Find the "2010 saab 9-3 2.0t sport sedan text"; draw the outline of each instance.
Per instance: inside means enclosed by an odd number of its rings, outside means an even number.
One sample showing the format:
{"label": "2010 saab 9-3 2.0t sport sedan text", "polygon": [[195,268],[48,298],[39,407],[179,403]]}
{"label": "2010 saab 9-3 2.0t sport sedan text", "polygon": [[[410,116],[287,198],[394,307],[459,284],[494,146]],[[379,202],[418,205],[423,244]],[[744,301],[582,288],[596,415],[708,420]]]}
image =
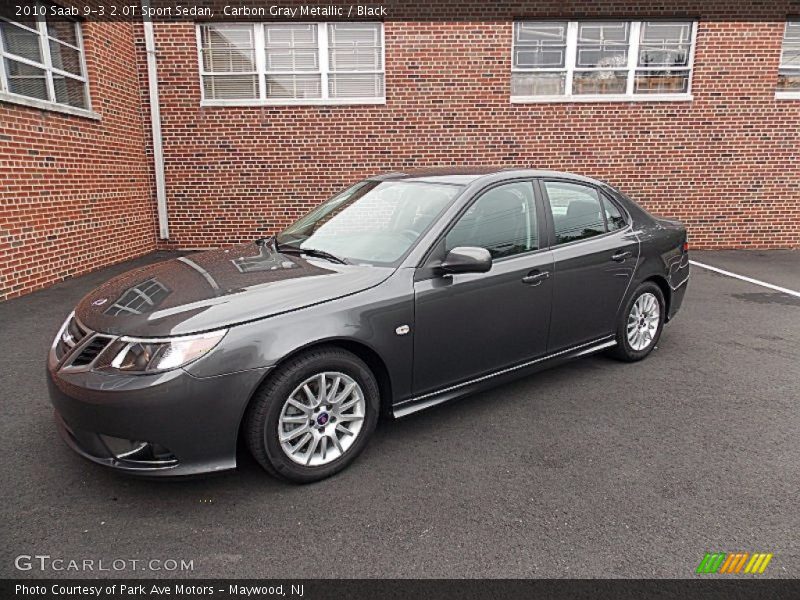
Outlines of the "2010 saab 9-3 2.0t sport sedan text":
{"label": "2010 saab 9-3 2.0t sport sedan text", "polygon": [[388,174],[368,179],[335,196],[274,237],[225,249],[196,253],[131,271],[106,283],[83,299],[57,334],[49,356],[48,380],[59,427],[69,446],[88,459],[127,472],[152,476],[193,474],[234,468],[239,437],[268,472],[298,482],[318,480],[341,470],[363,450],[381,412],[399,417],[565,360],[605,349],[623,361],[642,360],[656,346],[664,324],[679,310],[687,285],[689,266],[685,229],[680,223],[653,217],[623,194],[599,181],[560,172],[525,170],[450,170]]}

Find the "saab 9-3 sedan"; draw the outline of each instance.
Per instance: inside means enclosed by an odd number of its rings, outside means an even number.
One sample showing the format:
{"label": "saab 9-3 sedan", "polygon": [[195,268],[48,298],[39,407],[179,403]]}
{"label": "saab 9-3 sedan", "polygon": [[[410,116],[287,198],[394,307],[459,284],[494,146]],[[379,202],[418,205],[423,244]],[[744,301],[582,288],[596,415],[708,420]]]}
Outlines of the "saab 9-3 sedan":
{"label": "saab 9-3 sedan", "polygon": [[689,273],[686,229],[678,222],[654,217],[617,190],[597,180],[560,172],[528,170],[448,170],[385,174],[366,179],[341,192],[275,236],[224,249],[190,254],[135,270],[111,280],[85,297],[59,330],[49,354],[48,380],[58,426],[67,444],[87,459],[129,473],[152,476],[188,475],[235,468],[240,439],[269,473],[301,483],[322,479],[346,467],[362,452],[381,414],[401,417],[573,358],[604,351],[623,361],[639,361],[651,352],[684,299]]}

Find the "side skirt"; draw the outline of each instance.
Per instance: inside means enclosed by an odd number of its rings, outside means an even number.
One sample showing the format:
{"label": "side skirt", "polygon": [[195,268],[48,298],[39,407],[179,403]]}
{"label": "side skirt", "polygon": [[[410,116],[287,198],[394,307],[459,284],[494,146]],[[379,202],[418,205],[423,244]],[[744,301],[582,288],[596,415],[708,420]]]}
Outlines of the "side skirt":
{"label": "side skirt", "polygon": [[431,407],[446,402],[526,376],[568,360],[588,355],[615,346],[616,342],[612,334],[600,339],[545,356],[511,367],[506,368],[480,377],[433,392],[399,402],[392,407],[394,418],[400,418]]}

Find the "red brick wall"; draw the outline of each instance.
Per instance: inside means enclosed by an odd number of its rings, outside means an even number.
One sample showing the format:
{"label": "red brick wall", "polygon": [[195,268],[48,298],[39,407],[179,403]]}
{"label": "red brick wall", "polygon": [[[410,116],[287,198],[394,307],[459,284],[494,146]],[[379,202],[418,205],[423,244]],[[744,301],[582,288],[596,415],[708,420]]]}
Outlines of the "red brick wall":
{"label": "red brick wall", "polygon": [[83,29],[93,108],[102,118],[98,121],[0,102],[0,299],[11,298],[46,286],[60,280],[152,251],[156,246],[152,193],[149,178],[150,168],[145,157],[145,134],[138,77],[133,39],[133,25],[125,23],[86,23]]}
{"label": "red brick wall", "polygon": [[[749,7],[745,2],[677,0],[657,6],[635,0],[589,3],[576,0],[543,0],[514,10],[515,15],[625,17],[666,16],[670,11],[699,17],[692,102],[510,104],[510,18],[479,21],[386,22],[386,105],[375,106],[201,108],[194,26],[189,23],[156,23],[171,239],[157,243],[145,60],[141,24],[85,23],[86,51],[94,109],[103,116],[100,122],[0,102],[0,299],[13,297],[62,279],[164,247],[210,247],[241,241],[278,230],[327,196],[366,175],[388,170],[455,164],[524,166],[562,169],[598,177],[620,187],[655,212],[681,219],[689,225],[693,247],[799,247],[800,239],[800,100],[774,100],[782,33],[786,15],[800,13],[797,0],[778,0]],[[489,14],[499,5],[483,4]]]}
{"label": "red brick wall", "polygon": [[[157,23],[167,190],[170,216],[170,244],[177,247],[208,247],[246,240],[279,229],[330,194],[364,176],[382,171],[437,165],[509,165],[566,170],[597,177],[618,186],[653,212],[682,219],[689,227],[694,248],[797,247],[800,241],[800,100],[774,100],[784,21],[791,5],[782,1],[760,4],[752,22],[733,20],[749,12],[737,3],[715,2],[721,13],[711,13],[700,3],[682,2],[682,14],[699,15],[692,102],[659,102],[516,104],[509,103],[512,24],[507,20],[480,22],[386,22],[386,106],[201,107],[194,25]],[[620,13],[636,18],[653,12],[629,3]],[[592,14],[611,16],[614,11],[607,2],[591,4]],[[541,8],[550,16],[559,12],[551,7]],[[537,5],[524,12],[533,16]]]}

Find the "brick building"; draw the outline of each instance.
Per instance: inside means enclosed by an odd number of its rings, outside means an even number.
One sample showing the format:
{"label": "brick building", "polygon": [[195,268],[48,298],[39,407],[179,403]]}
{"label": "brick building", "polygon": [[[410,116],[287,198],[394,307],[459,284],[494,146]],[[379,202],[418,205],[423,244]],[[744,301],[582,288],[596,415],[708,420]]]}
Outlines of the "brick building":
{"label": "brick building", "polygon": [[[10,17],[0,27],[0,299],[21,295],[62,279],[161,248],[203,248],[229,244],[274,232],[338,189],[374,172],[448,164],[525,166],[569,170],[615,184],[653,212],[685,221],[693,248],[800,247],[800,1],[677,0],[673,2],[548,0],[507,4],[442,3],[427,18],[420,3],[397,8],[381,21],[310,21],[299,16],[271,22],[269,15],[254,22],[174,20],[153,22],[154,53],[148,67],[147,29],[142,22],[85,20],[77,24],[49,18]],[[160,135],[152,130],[152,73],[156,73]]]}

